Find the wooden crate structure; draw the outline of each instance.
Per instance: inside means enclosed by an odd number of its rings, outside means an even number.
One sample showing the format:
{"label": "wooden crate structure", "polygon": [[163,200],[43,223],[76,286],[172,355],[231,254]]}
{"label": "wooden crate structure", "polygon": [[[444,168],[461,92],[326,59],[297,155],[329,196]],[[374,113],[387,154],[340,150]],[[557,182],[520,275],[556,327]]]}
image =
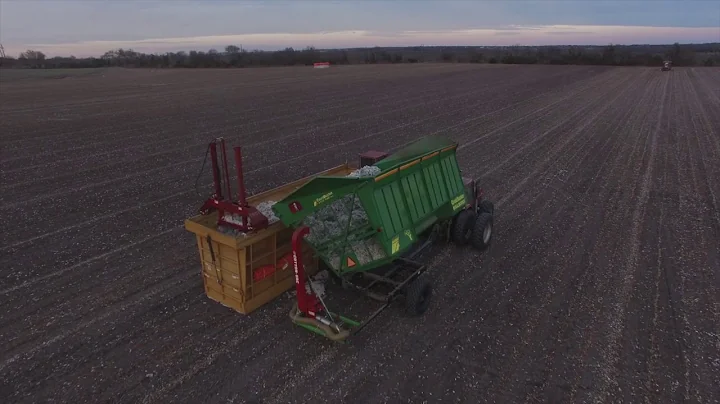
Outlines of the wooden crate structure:
{"label": "wooden crate structure", "polygon": [[[206,295],[213,300],[244,314],[248,314],[295,286],[291,255],[291,239],[293,231],[278,221],[265,229],[242,236],[227,235],[217,230],[217,211],[207,215],[198,215],[185,220],[185,229],[195,234],[200,258],[202,276]],[[345,164],[247,198],[252,206],[264,201],[279,201],[303,185],[312,178],[319,175],[348,175],[355,167]],[[306,260],[306,271],[311,275],[318,271],[318,259]],[[306,246],[303,257],[313,256],[312,250]]]}

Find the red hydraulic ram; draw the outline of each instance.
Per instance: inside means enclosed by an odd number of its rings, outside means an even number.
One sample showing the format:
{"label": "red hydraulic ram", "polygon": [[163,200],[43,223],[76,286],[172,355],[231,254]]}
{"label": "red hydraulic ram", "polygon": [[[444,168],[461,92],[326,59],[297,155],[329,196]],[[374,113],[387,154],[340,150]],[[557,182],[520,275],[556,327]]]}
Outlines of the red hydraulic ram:
{"label": "red hydraulic ram", "polygon": [[[241,146],[234,147],[234,151],[238,184],[238,198],[237,202],[232,201],[232,195],[225,142],[223,138],[212,140],[209,146],[212,162],[214,193],[201,207],[200,213],[206,215],[213,209],[218,210],[218,224],[234,228],[243,232],[258,230],[268,227],[269,223],[267,218],[255,208],[248,204],[246,198],[246,189],[244,184]],[[220,141],[222,164],[218,161],[217,142]],[[223,181],[225,181],[227,196],[223,197]],[[240,221],[236,220],[235,216],[240,216]]]}
{"label": "red hydraulic ram", "polygon": [[308,293],[306,289],[306,276],[302,256],[302,243],[303,239],[311,230],[307,227],[303,226],[295,230],[292,236],[292,255],[295,278],[298,308],[301,313],[311,318],[315,318],[322,310],[320,303],[314,293]]}
{"label": "red hydraulic ram", "polygon": [[[311,289],[310,293],[306,289],[306,275],[302,257],[302,245],[303,239],[310,231],[309,227],[304,226],[295,230],[292,237],[292,253],[297,296],[297,305],[291,312],[290,316],[295,323],[312,330],[321,333],[330,339],[339,341],[345,339],[350,335],[350,331],[342,326],[350,324],[350,320],[338,315],[331,313],[321,298]],[[360,325],[353,322],[354,325]]]}

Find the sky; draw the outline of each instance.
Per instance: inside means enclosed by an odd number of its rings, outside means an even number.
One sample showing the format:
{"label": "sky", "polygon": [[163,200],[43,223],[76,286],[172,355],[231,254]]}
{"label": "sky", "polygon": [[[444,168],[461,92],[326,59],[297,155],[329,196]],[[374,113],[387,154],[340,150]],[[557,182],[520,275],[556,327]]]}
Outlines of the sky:
{"label": "sky", "polygon": [[452,45],[488,46],[495,45],[579,45],[687,43],[720,42],[720,1],[714,0],[630,0],[608,1],[580,0],[492,0],[444,1],[422,0],[294,0],[239,1],[225,0],[0,0],[0,40],[7,54],[14,56],[27,49],[39,50],[50,56],[99,56],[108,50],[122,47],[144,52],[161,53],[168,51],[222,49],[227,45],[237,45],[247,49],[273,50],[287,47],[302,48],[313,45],[317,48],[391,46]]}

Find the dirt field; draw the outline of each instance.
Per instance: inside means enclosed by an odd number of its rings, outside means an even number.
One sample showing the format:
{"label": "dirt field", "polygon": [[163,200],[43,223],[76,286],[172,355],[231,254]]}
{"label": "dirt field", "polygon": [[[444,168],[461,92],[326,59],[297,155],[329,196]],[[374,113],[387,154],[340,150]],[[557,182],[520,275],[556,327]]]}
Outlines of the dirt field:
{"label": "dirt field", "polygon": [[[1,190],[2,244],[0,248],[0,394],[7,402],[153,402],[157,403],[296,402],[567,402],[719,402],[720,394],[720,69],[714,68],[627,68],[527,66],[418,65],[332,68],[327,70],[289,69],[166,71],[110,70],[58,79],[11,80],[0,83]],[[221,135],[245,146],[246,178],[251,194],[338,164],[367,149],[393,150],[426,134],[445,134],[460,142],[459,159],[465,175],[479,178],[496,207],[495,240],[486,254],[451,246],[439,249],[429,260],[436,293],[430,309],[422,319],[407,318],[397,307],[389,309],[349,344],[339,346],[291,325],[287,314],[292,300],[285,296],[246,318],[204,297],[194,237],[182,228],[182,219],[196,212],[209,190],[209,169],[197,197],[194,184],[208,141]]]}

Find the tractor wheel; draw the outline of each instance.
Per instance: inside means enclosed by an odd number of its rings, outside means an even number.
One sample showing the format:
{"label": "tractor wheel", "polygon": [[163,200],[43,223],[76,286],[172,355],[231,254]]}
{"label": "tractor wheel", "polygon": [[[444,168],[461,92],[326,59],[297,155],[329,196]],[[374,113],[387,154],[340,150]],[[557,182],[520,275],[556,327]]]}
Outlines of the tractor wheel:
{"label": "tractor wheel", "polygon": [[451,235],[452,241],[459,245],[466,245],[470,240],[476,216],[475,212],[466,209],[460,212],[455,218],[452,225]]}
{"label": "tractor wheel", "polygon": [[428,236],[428,240],[433,244],[438,241],[441,237],[442,233],[442,227],[440,223],[436,223],[432,228]]}
{"label": "tractor wheel", "polygon": [[405,303],[407,313],[413,316],[420,316],[428,309],[433,291],[431,282],[423,276],[420,276],[410,283],[406,290]]}
{"label": "tractor wheel", "polygon": [[489,246],[492,240],[493,226],[493,217],[490,213],[484,212],[479,215],[476,221],[472,233],[471,242],[474,247],[479,250],[484,250]]}
{"label": "tractor wheel", "polygon": [[487,200],[482,200],[480,203],[480,208],[481,212],[486,212],[494,216],[494,205],[491,201]]}

